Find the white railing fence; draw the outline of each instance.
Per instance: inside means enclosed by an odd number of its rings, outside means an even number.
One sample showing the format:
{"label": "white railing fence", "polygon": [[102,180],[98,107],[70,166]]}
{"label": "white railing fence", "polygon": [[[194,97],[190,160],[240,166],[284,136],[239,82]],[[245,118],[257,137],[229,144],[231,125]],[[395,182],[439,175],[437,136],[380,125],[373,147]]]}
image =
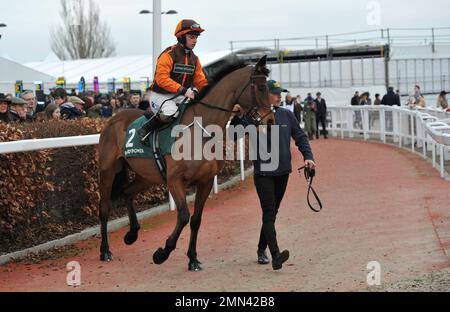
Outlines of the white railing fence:
{"label": "white railing fence", "polygon": [[[6,142],[0,142],[0,154],[21,152],[25,152],[48,149],[71,147],[79,146],[96,145],[99,143],[100,133],[95,135],[76,136],[68,137],[23,140]],[[238,158],[240,162],[240,172],[241,180],[244,181],[245,177],[244,154],[245,156],[245,143],[244,138],[240,138],[237,145],[238,151]],[[169,200],[170,210],[174,211],[176,207],[172,196],[169,191]],[[218,181],[217,176],[215,176],[213,190],[214,194],[218,194]]]}
{"label": "white railing fence", "polygon": [[[424,159],[431,158],[434,167],[439,169],[441,177],[445,178],[446,174],[446,166],[449,166],[450,154],[450,114],[438,109],[412,109],[404,107],[392,106],[329,106],[328,111],[329,131],[332,136],[344,138],[360,138],[366,140],[377,140],[385,143],[398,145],[399,147],[408,148],[414,153],[420,153]],[[437,156],[439,156],[439,165],[437,166]]]}

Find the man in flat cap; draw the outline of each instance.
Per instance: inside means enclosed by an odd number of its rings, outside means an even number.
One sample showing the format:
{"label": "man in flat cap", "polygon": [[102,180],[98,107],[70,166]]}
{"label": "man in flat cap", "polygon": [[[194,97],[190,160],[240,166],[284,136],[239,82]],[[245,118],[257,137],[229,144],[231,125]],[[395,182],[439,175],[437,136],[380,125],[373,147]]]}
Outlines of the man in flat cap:
{"label": "man in flat cap", "polygon": [[9,118],[11,122],[21,122],[32,121],[28,119],[27,118],[27,102],[20,98],[14,97],[11,99],[10,112],[10,116]]}

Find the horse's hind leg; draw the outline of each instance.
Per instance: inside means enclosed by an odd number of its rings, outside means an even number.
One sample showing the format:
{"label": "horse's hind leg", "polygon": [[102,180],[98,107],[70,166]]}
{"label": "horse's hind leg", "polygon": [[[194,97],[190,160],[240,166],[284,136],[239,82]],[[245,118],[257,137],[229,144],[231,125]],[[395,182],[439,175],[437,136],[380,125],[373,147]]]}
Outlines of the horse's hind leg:
{"label": "horse's hind leg", "polygon": [[130,225],[130,229],[124,237],[124,242],[128,245],[132,245],[137,240],[140,227],[134,207],[133,202],[134,198],[141,192],[144,191],[150,187],[150,183],[144,179],[136,175],[136,179],[124,190],[124,194],[126,198],[126,204],[128,212]]}
{"label": "horse's hind leg", "polygon": [[110,261],[113,259],[112,254],[109,248],[108,239],[107,223],[108,223],[110,205],[111,191],[112,186],[115,175],[115,173],[112,169],[107,171],[100,171],[100,204],[99,217],[101,224],[101,235],[100,258],[101,261]]}
{"label": "horse's hind leg", "polygon": [[187,255],[189,258],[189,262],[188,267],[189,271],[198,271],[202,270],[201,265],[200,267],[201,262],[197,259],[197,251],[196,249],[198,232],[200,227],[201,223],[202,214],[205,203],[211,191],[213,185],[214,179],[212,179],[205,182],[198,183],[196,188],[196,192],[194,213],[191,219],[190,224],[191,232],[188,252]]}
{"label": "horse's hind leg", "polygon": [[181,181],[177,181],[174,183],[167,186],[172,195],[174,199],[175,203],[177,207],[177,223],[175,229],[166,241],[165,248],[159,248],[153,255],[153,260],[155,264],[161,264],[165,262],[169,257],[171,252],[176,248],[176,244],[181,233],[183,229],[189,222],[190,216],[186,200],[186,191],[184,186]]}

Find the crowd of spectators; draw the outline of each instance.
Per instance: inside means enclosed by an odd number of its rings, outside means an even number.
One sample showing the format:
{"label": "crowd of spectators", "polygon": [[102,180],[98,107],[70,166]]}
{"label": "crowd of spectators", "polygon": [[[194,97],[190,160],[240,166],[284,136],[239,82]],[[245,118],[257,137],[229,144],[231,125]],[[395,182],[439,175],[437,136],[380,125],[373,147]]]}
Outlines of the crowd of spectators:
{"label": "crowd of spectators", "polygon": [[84,117],[95,118],[107,118],[113,116],[119,111],[125,109],[140,109],[145,111],[150,109],[149,96],[149,90],[143,94],[140,90],[135,91],[125,92],[121,89],[114,93],[101,93],[97,94],[92,91],[78,93],[73,88],[69,94],[64,88],[51,89],[49,94],[37,93],[30,90],[26,90],[21,93],[19,97],[14,97],[13,95],[0,93],[0,122],[12,123],[13,122],[29,122],[56,119],[65,119],[70,120]]}
{"label": "crowd of spectators", "polygon": [[[402,106],[400,93],[399,89],[394,92],[394,87],[389,87],[387,93],[380,99],[380,94],[375,94],[375,99],[373,103],[369,92],[364,92],[360,94],[360,92],[356,91],[350,102],[351,106],[364,105],[375,105]],[[421,87],[417,84],[405,104],[405,105],[411,108],[418,107],[423,108],[427,107],[426,101],[421,91]],[[448,109],[448,101],[446,97],[448,93],[444,90],[445,91],[441,91],[437,99],[436,107],[446,110]]]}

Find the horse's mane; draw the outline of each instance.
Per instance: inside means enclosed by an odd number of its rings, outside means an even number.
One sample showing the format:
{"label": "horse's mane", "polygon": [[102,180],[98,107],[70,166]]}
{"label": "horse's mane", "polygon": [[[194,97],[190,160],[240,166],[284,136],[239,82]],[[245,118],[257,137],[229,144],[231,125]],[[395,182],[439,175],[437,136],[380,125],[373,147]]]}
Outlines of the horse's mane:
{"label": "horse's mane", "polygon": [[[226,76],[231,73],[248,65],[248,64],[234,54],[221,59],[216,62],[204,67],[203,70],[208,81],[208,85],[200,92],[199,97],[200,100],[205,97],[214,86]],[[268,75],[270,71],[266,68],[263,69],[263,74]]]}

